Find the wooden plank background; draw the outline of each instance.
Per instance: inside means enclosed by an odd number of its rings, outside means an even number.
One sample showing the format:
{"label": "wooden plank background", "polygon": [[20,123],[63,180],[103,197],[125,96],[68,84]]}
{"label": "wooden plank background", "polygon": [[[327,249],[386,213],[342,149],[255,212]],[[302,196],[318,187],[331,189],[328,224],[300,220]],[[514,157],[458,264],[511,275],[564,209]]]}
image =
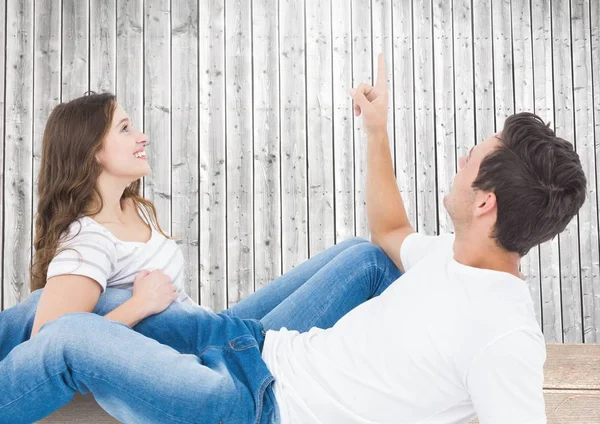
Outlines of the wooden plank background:
{"label": "wooden plank background", "polygon": [[385,53],[390,90],[389,133],[396,174],[410,219],[420,231],[431,234],[453,230],[442,201],[456,171],[458,158],[501,126],[508,115],[524,110],[535,111],[576,146],[588,179],[588,199],[578,215],[558,238],[533,249],[522,261],[522,270],[528,277],[537,317],[548,343],[600,343],[600,281],[598,191],[600,148],[600,5],[595,0],[329,0],[230,0],[224,1],[100,0],[8,0],[0,2],[0,45],[5,49],[0,56],[0,229],[1,309],[9,308],[27,296],[41,139],[46,120],[54,105],[82,95],[87,90],[114,92],[133,120],[148,136],[152,175],[143,179],[144,195],[156,202],[162,227],[178,238],[186,260],[186,289],[196,301],[219,310],[237,302],[302,261],[333,244],[354,235],[368,237],[365,209],[365,140],[360,120],[353,117],[348,89],[372,78],[377,53]]}

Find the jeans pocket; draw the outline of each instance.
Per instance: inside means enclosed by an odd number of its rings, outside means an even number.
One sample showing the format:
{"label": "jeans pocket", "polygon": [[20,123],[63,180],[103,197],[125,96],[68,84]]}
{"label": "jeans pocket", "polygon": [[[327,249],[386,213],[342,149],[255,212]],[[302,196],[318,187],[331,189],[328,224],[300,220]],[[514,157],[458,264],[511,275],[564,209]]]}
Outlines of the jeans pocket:
{"label": "jeans pocket", "polygon": [[250,348],[254,347],[258,348],[258,343],[256,339],[251,335],[246,334],[238,337],[228,342],[230,348],[235,351],[241,351]]}

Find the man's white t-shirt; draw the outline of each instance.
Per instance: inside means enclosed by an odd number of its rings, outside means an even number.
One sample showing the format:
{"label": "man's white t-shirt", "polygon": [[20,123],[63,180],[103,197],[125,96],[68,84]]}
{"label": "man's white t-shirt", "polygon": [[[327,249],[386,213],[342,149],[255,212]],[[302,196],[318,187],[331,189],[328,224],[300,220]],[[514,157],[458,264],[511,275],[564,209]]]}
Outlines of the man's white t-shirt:
{"label": "man's white t-shirt", "polygon": [[401,257],[406,273],[379,296],[355,308],[328,330],[314,328],[305,333],[284,330],[267,332],[262,356],[275,378],[275,393],[283,423],[341,423],[467,423],[477,415],[482,424],[546,423],[543,393],[543,367],[546,357],[545,342],[535,317],[532,301],[526,282],[508,273],[474,268],[460,264],[453,259],[453,235],[427,236],[416,233],[407,237],[401,248]]}

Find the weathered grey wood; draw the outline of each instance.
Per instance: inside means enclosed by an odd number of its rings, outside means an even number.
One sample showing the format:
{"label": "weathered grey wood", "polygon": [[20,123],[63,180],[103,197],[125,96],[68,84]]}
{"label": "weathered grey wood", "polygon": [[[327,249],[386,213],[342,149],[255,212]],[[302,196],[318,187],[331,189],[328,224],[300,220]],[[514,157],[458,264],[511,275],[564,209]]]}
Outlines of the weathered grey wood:
{"label": "weathered grey wood", "polygon": [[377,73],[378,54],[383,53],[386,60],[386,73],[388,86],[388,90],[390,94],[388,102],[387,129],[392,160],[395,170],[395,152],[394,97],[392,94],[394,91],[394,74],[393,70],[394,62],[392,41],[393,43],[392,4],[392,0],[374,0],[371,2],[372,28],[372,61],[373,67],[372,71],[374,84]]}
{"label": "weathered grey wood", "polygon": [[253,144],[251,135],[253,134],[252,93],[251,16],[250,2],[242,0],[226,1],[225,12],[225,23],[226,37],[225,48],[227,53],[225,63],[226,98],[227,182],[227,234],[228,258],[227,266],[228,272],[228,306],[235,304],[253,292],[254,288],[254,270],[253,255],[254,247],[253,218]]}
{"label": "weathered grey wood", "polygon": [[[533,60],[532,43],[531,12],[529,2],[519,2],[512,5],[511,11],[513,55],[514,59],[513,68],[515,84],[514,89],[514,113],[525,111],[534,112]],[[539,246],[535,246],[521,259],[521,272],[525,275],[531,294],[538,324],[542,325],[541,312],[541,288],[539,264]]]}
{"label": "weathered grey wood", "polygon": [[[4,310],[4,288],[5,284],[4,275],[4,245],[5,238],[4,234],[5,186],[5,168],[4,164],[5,148],[5,128],[6,124],[5,119],[5,84],[1,83],[5,80],[5,55],[0,55],[0,139],[2,142],[0,148],[0,161],[3,165],[0,169],[0,229],[3,229],[0,232],[0,275],[2,278],[0,282],[0,310]],[[0,20],[6,21],[7,16],[6,9],[6,2],[0,2]],[[0,31],[0,45],[6,46],[6,31]]]}
{"label": "weathered grey wood", "polygon": [[551,344],[546,346],[547,354],[547,358],[544,367],[544,387],[550,389],[573,389],[600,390],[600,345],[594,344]]}
{"label": "weathered grey wood", "polygon": [[[592,68],[594,111],[594,131],[595,157],[596,171],[595,169],[596,184],[600,184],[600,3],[593,0],[590,4],[590,10],[591,14],[590,18],[592,53]],[[599,327],[600,319],[600,284],[596,283],[591,286],[592,297],[584,300],[584,320],[588,316],[591,316],[595,326],[591,333],[587,331],[586,321],[584,321],[584,341],[600,343],[600,331]],[[596,222],[596,231],[600,233],[600,213]],[[600,190],[596,190],[596,199],[597,205],[600,205]],[[589,175],[588,178],[594,178],[594,175]]]}
{"label": "weathered grey wood", "polygon": [[89,58],[90,54],[89,49],[89,0],[64,0],[62,3],[62,63],[61,72],[62,84],[61,101],[67,101],[82,96],[85,92],[89,90],[89,80],[88,76]]}
{"label": "weathered grey wood", "polygon": [[476,107],[475,111],[476,143],[479,143],[483,141],[495,132],[494,86],[493,64],[492,47],[493,43],[492,26],[492,7],[491,0],[482,0],[472,2],[473,24],[473,34],[474,38],[473,45],[474,52],[475,102]]}
{"label": "weathered grey wood", "polygon": [[571,27],[573,63],[573,84],[574,88],[573,97],[575,116],[575,131],[576,149],[580,157],[584,173],[589,176],[587,183],[587,194],[586,201],[579,212],[579,255],[580,265],[579,272],[581,280],[581,292],[583,303],[583,325],[584,341],[589,342],[599,342],[597,335],[600,331],[600,322],[595,320],[594,307],[599,304],[599,299],[594,298],[600,286],[600,270],[598,226],[597,182],[594,175],[597,166],[594,142],[594,122],[591,49],[590,30],[590,6],[588,0],[572,0],[571,5]]}
{"label": "weathered grey wood", "polygon": [[306,61],[311,65],[306,68],[307,98],[307,157],[309,165],[308,169],[309,251],[309,256],[314,256],[335,243],[333,199],[334,191],[332,107],[332,50],[330,4],[319,0],[306,0]]}
{"label": "weathered grey wood", "polygon": [[89,63],[90,75],[90,89],[97,92],[108,92],[115,93],[116,87],[116,0],[90,0],[90,34],[90,59]]}
{"label": "weathered grey wood", "polygon": [[[116,94],[119,102],[123,107],[132,121],[133,126],[141,130],[145,130],[144,123],[144,60],[143,37],[143,19],[142,0],[131,0],[126,2],[116,1],[117,34],[116,47],[117,54],[116,85]],[[154,150],[153,144],[157,144],[161,141],[149,139],[150,145],[148,149],[148,155],[152,154]]]}
{"label": "weathered grey wood", "polygon": [[199,302],[199,242],[198,238],[199,222],[199,209],[198,194],[199,180],[198,163],[198,75],[199,71],[198,50],[198,2],[193,0],[171,2],[171,47],[172,68],[171,101],[172,124],[171,133],[172,164],[170,170],[172,181],[172,208],[171,215],[172,235],[177,237],[177,242],[182,251],[185,263],[184,276],[184,290],[194,301]]}
{"label": "weathered grey wood", "polygon": [[[554,75],[555,121],[556,135],[572,142],[577,150],[578,145],[574,132],[572,68],[570,26],[570,8],[568,0],[552,0],[553,55]],[[578,218],[576,215],[559,236],[559,244],[561,275],[561,288],[563,331],[563,340],[567,343],[577,343],[582,341],[581,288],[578,237]]]}
{"label": "weathered grey wood", "polygon": [[159,212],[158,217],[159,223],[162,229],[172,235],[171,224],[172,192],[172,152],[171,143],[165,141],[171,140],[171,56],[170,39],[171,31],[169,3],[159,0],[144,0],[144,127],[150,146],[147,150],[149,164],[152,171],[150,175],[144,178],[144,191],[145,197],[152,201]]}
{"label": "weathered grey wood", "polygon": [[253,10],[252,14],[254,95],[253,99],[254,131],[254,267],[255,290],[259,289],[281,274],[281,176],[279,101],[279,53],[278,36],[279,26],[278,15],[279,11],[278,7],[266,2],[252,2]]}
{"label": "weathered grey wood", "polygon": [[295,0],[284,0],[279,3],[279,8],[280,84],[281,155],[282,225],[282,267],[283,273],[308,258],[308,230],[307,191],[306,106],[305,27],[304,4]]}
{"label": "weathered grey wood", "polygon": [[416,143],[417,221],[417,230],[429,234],[434,234],[438,232],[439,222],[437,218],[438,201],[437,196],[435,140],[433,136],[435,124],[433,65],[432,15],[431,4],[427,2],[414,2],[413,7],[413,27],[415,91],[415,133]]}
{"label": "weathered grey wood", "polygon": [[[549,389],[544,391],[544,399],[545,401],[547,424],[597,424],[600,420],[600,409],[598,406],[600,403],[600,391],[595,390],[591,391],[567,390],[553,390]],[[473,420],[470,424],[478,424],[479,420]]]}
{"label": "weathered grey wood", "polygon": [[100,407],[91,394],[82,395],[77,393],[71,402],[38,422],[42,424],[62,424],[73,423],[84,424],[88,423],[99,424],[111,424],[120,422],[112,417]]}
{"label": "weathered grey wood", "polygon": [[495,115],[496,119],[495,124],[495,131],[501,131],[504,125],[505,118],[514,113],[513,78],[513,58],[511,34],[511,4],[510,0],[493,0],[492,5],[493,51]]}
{"label": "weathered grey wood", "polygon": [[[35,57],[34,64],[33,123],[33,156],[32,160],[33,172],[31,177],[33,186],[32,197],[33,213],[31,225],[32,237],[32,243],[35,238],[35,217],[37,213],[38,195],[38,181],[44,129],[49,116],[55,105],[60,103],[61,83],[61,10],[60,3],[46,0],[37,3],[34,12],[35,41],[34,52]],[[31,259],[36,254],[32,244],[31,251]],[[25,284],[29,285],[29,278]]]}
{"label": "weathered grey wood", "polygon": [[33,4],[26,0],[14,0],[7,2],[6,19],[7,27],[11,29],[6,40],[5,122],[4,185],[4,265],[3,274],[4,308],[15,305],[28,294],[28,268],[31,253],[32,193],[32,169],[33,93],[33,64],[34,38],[27,35],[33,33],[34,19]]}
{"label": "weathered grey wood", "polygon": [[473,41],[474,36],[472,28],[472,6],[470,0],[455,0],[453,13],[454,49],[454,65],[455,107],[455,130],[456,158],[457,162],[456,169],[458,169],[458,159],[462,156],[467,155],[469,150],[476,144],[475,125],[475,96],[474,89],[475,79],[480,77],[474,74]]}
{"label": "weathered grey wood", "polygon": [[547,415],[548,424],[597,424],[600,420],[600,391],[596,390],[591,391],[547,390],[544,393]]}
{"label": "weathered grey wood", "polygon": [[395,2],[393,6],[394,47],[392,68],[394,73],[394,86],[390,96],[394,97],[394,111],[396,140],[395,144],[396,148],[396,178],[409,220],[413,226],[417,227],[417,207],[415,141],[414,79],[413,25],[412,18],[412,2]]}
{"label": "weathered grey wood", "polygon": [[[372,30],[371,19],[371,10],[370,3],[362,0],[352,0],[352,64],[353,87],[358,87],[359,83],[373,84],[372,48],[371,35]],[[369,237],[366,213],[366,192],[365,194],[367,138],[363,128],[363,122],[361,116],[354,120],[354,167],[355,189],[354,209],[355,213],[355,234],[360,237]]]}
{"label": "weathered grey wood", "polygon": [[333,108],[334,179],[335,191],[334,195],[335,223],[335,241],[338,242],[355,235],[354,204],[354,173],[350,171],[354,166],[353,114],[352,100],[349,96],[349,91],[353,85],[352,75],[349,71],[352,67],[351,10],[351,0],[331,1],[332,37]]}
{"label": "weathered grey wood", "polygon": [[199,151],[200,167],[200,297],[202,305],[220,310],[227,307],[227,255],[226,232],[226,204],[225,101],[225,42],[224,33],[225,17],[223,3],[219,0],[205,2],[203,7],[199,9],[199,85],[200,91],[199,98],[200,116],[199,121],[200,147]]}
{"label": "weathered grey wood", "polygon": [[[552,53],[551,18],[550,0],[532,0],[532,11],[534,94],[534,102],[535,112],[544,120],[554,126],[554,117]],[[542,303],[542,327],[545,338],[548,343],[562,342],[562,319],[560,281],[560,267],[557,237],[540,245],[540,272]]]}
{"label": "weathered grey wood", "polygon": [[453,12],[452,3],[442,0],[436,0],[433,4],[433,37],[434,65],[433,75],[434,83],[434,111],[435,121],[434,136],[436,147],[436,165],[437,177],[436,184],[437,188],[436,193],[439,205],[438,218],[440,234],[454,231],[450,217],[443,206],[443,199],[449,192],[453,178],[456,172],[455,109],[454,69],[453,42]]}

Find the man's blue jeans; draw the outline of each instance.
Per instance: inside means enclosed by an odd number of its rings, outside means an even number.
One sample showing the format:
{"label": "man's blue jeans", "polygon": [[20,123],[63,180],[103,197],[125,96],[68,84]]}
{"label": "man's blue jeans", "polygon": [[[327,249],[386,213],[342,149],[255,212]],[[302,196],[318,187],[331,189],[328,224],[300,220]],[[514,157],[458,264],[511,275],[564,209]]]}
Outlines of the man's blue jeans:
{"label": "man's blue jeans", "polygon": [[400,272],[382,250],[364,240],[354,238],[336,245],[303,263],[226,311],[216,314],[196,306],[174,303],[162,313],[147,318],[131,329],[127,326],[101,317],[132,296],[129,290],[109,289],[101,296],[94,313],[68,314],[44,325],[37,336],[28,340],[41,290],[34,292],[21,304],[0,313],[0,423],[32,422],[45,416],[69,402],[76,391],[84,393],[92,392],[98,403],[112,415],[123,422],[232,423],[263,423],[278,422],[277,408],[272,389],[273,377],[262,360],[261,351],[266,330],[285,327],[303,332],[314,326],[328,328],[357,305],[379,294],[400,276]]}

